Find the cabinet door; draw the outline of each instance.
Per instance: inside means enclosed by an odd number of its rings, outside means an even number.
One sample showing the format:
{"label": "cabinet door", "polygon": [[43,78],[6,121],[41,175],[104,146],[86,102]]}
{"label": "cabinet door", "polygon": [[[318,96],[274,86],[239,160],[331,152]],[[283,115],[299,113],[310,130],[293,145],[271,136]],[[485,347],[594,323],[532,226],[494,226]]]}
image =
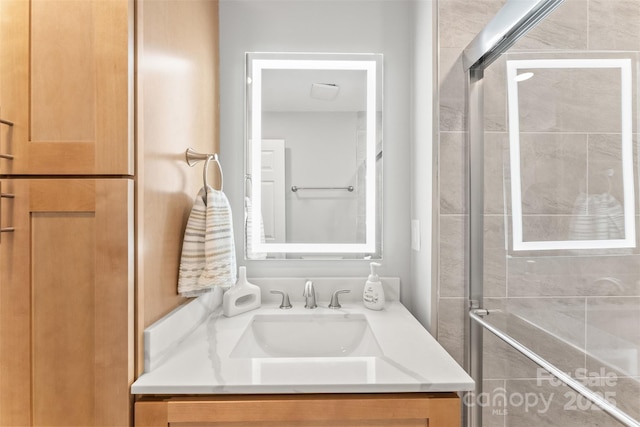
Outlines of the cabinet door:
{"label": "cabinet door", "polygon": [[14,231],[0,233],[0,425],[129,426],[131,415],[129,389],[133,374],[133,260],[132,181],[123,179],[6,179],[0,182],[1,192],[15,197],[1,199],[2,228],[13,227]]}
{"label": "cabinet door", "polygon": [[0,5],[0,106],[3,119],[15,123],[12,127],[0,126],[0,153],[10,155],[14,159],[0,158],[0,174],[79,175],[93,174],[106,175],[133,175],[132,108],[133,57],[132,52],[132,30],[133,0],[1,0]]}

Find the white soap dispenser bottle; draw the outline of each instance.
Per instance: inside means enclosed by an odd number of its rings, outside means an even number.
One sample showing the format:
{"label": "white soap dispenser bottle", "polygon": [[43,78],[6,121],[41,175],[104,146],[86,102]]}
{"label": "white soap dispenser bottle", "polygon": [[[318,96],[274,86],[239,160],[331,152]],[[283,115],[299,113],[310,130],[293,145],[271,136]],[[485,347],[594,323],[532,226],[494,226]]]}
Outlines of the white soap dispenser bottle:
{"label": "white soap dispenser bottle", "polygon": [[382,284],[378,276],[375,271],[375,268],[381,266],[381,264],[374,262],[370,262],[370,273],[364,287],[363,296],[363,303],[366,308],[374,310],[382,310],[385,304],[385,297]]}

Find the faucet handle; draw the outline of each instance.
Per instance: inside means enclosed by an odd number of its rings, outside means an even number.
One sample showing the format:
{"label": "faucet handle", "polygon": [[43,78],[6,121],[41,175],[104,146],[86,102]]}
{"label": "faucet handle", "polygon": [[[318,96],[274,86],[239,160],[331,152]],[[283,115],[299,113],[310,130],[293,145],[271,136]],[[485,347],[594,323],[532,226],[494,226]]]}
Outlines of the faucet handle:
{"label": "faucet handle", "polygon": [[348,290],[338,290],[333,293],[331,299],[330,303],[328,307],[332,309],[337,309],[341,308],[341,306],[338,299],[338,295],[344,293],[349,293],[352,291]]}
{"label": "faucet handle", "polygon": [[279,307],[281,309],[288,309],[292,308],[289,297],[287,293],[288,292],[277,290],[271,290],[270,293],[273,294],[278,294],[282,295],[282,301]]}

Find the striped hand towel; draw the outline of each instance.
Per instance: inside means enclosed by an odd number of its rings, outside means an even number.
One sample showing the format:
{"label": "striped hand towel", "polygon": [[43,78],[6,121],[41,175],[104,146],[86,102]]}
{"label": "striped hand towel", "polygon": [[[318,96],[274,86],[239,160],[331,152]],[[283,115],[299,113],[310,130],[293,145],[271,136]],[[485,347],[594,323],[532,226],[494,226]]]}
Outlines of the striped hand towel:
{"label": "striped hand towel", "polygon": [[601,240],[624,239],[624,211],[622,206],[617,199],[608,193],[600,194],[590,194],[580,193],[576,200],[570,225],[569,240]]}
{"label": "striped hand towel", "polygon": [[178,291],[182,296],[191,297],[198,296],[208,291],[215,286],[229,286],[234,284],[236,280],[236,261],[231,208],[226,195],[221,191],[208,187],[206,194],[206,205],[204,201],[205,193],[204,187],[200,190],[190,214],[185,232],[179,272]]}
{"label": "striped hand towel", "polygon": [[[267,254],[263,252],[258,252],[253,249],[253,211],[252,202],[249,197],[245,197],[245,217],[246,255],[248,259],[266,259]],[[262,218],[262,215],[259,215],[260,231],[259,239],[261,243],[265,243],[264,226]]]}

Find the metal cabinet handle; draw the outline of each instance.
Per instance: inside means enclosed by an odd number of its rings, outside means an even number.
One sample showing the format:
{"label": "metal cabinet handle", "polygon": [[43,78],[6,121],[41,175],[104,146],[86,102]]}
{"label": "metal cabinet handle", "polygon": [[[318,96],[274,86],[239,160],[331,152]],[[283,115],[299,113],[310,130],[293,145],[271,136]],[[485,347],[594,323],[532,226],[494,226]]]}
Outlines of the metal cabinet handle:
{"label": "metal cabinet handle", "polygon": [[[16,195],[9,193],[2,193],[1,188],[1,182],[0,184],[0,217],[1,219],[2,206],[1,199],[5,198],[14,199]],[[14,232],[16,228],[12,227],[1,227],[0,230],[0,235],[1,237],[1,233],[10,232]]]}
{"label": "metal cabinet handle", "polygon": [[[3,158],[9,160],[13,160],[14,158],[14,156],[13,155],[5,154],[0,154],[0,158]],[[0,119],[0,123],[3,124],[10,126],[14,126],[14,123],[6,120]]]}
{"label": "metal cabinet handle", "polygon": [[333,293],[331,299],[330,303],[328,307],[332,309],[337,309],[341,308],[341,306],[338,299],[339,294],[345,293],[349,293],[352,291],[348,290],[338,290]]}

